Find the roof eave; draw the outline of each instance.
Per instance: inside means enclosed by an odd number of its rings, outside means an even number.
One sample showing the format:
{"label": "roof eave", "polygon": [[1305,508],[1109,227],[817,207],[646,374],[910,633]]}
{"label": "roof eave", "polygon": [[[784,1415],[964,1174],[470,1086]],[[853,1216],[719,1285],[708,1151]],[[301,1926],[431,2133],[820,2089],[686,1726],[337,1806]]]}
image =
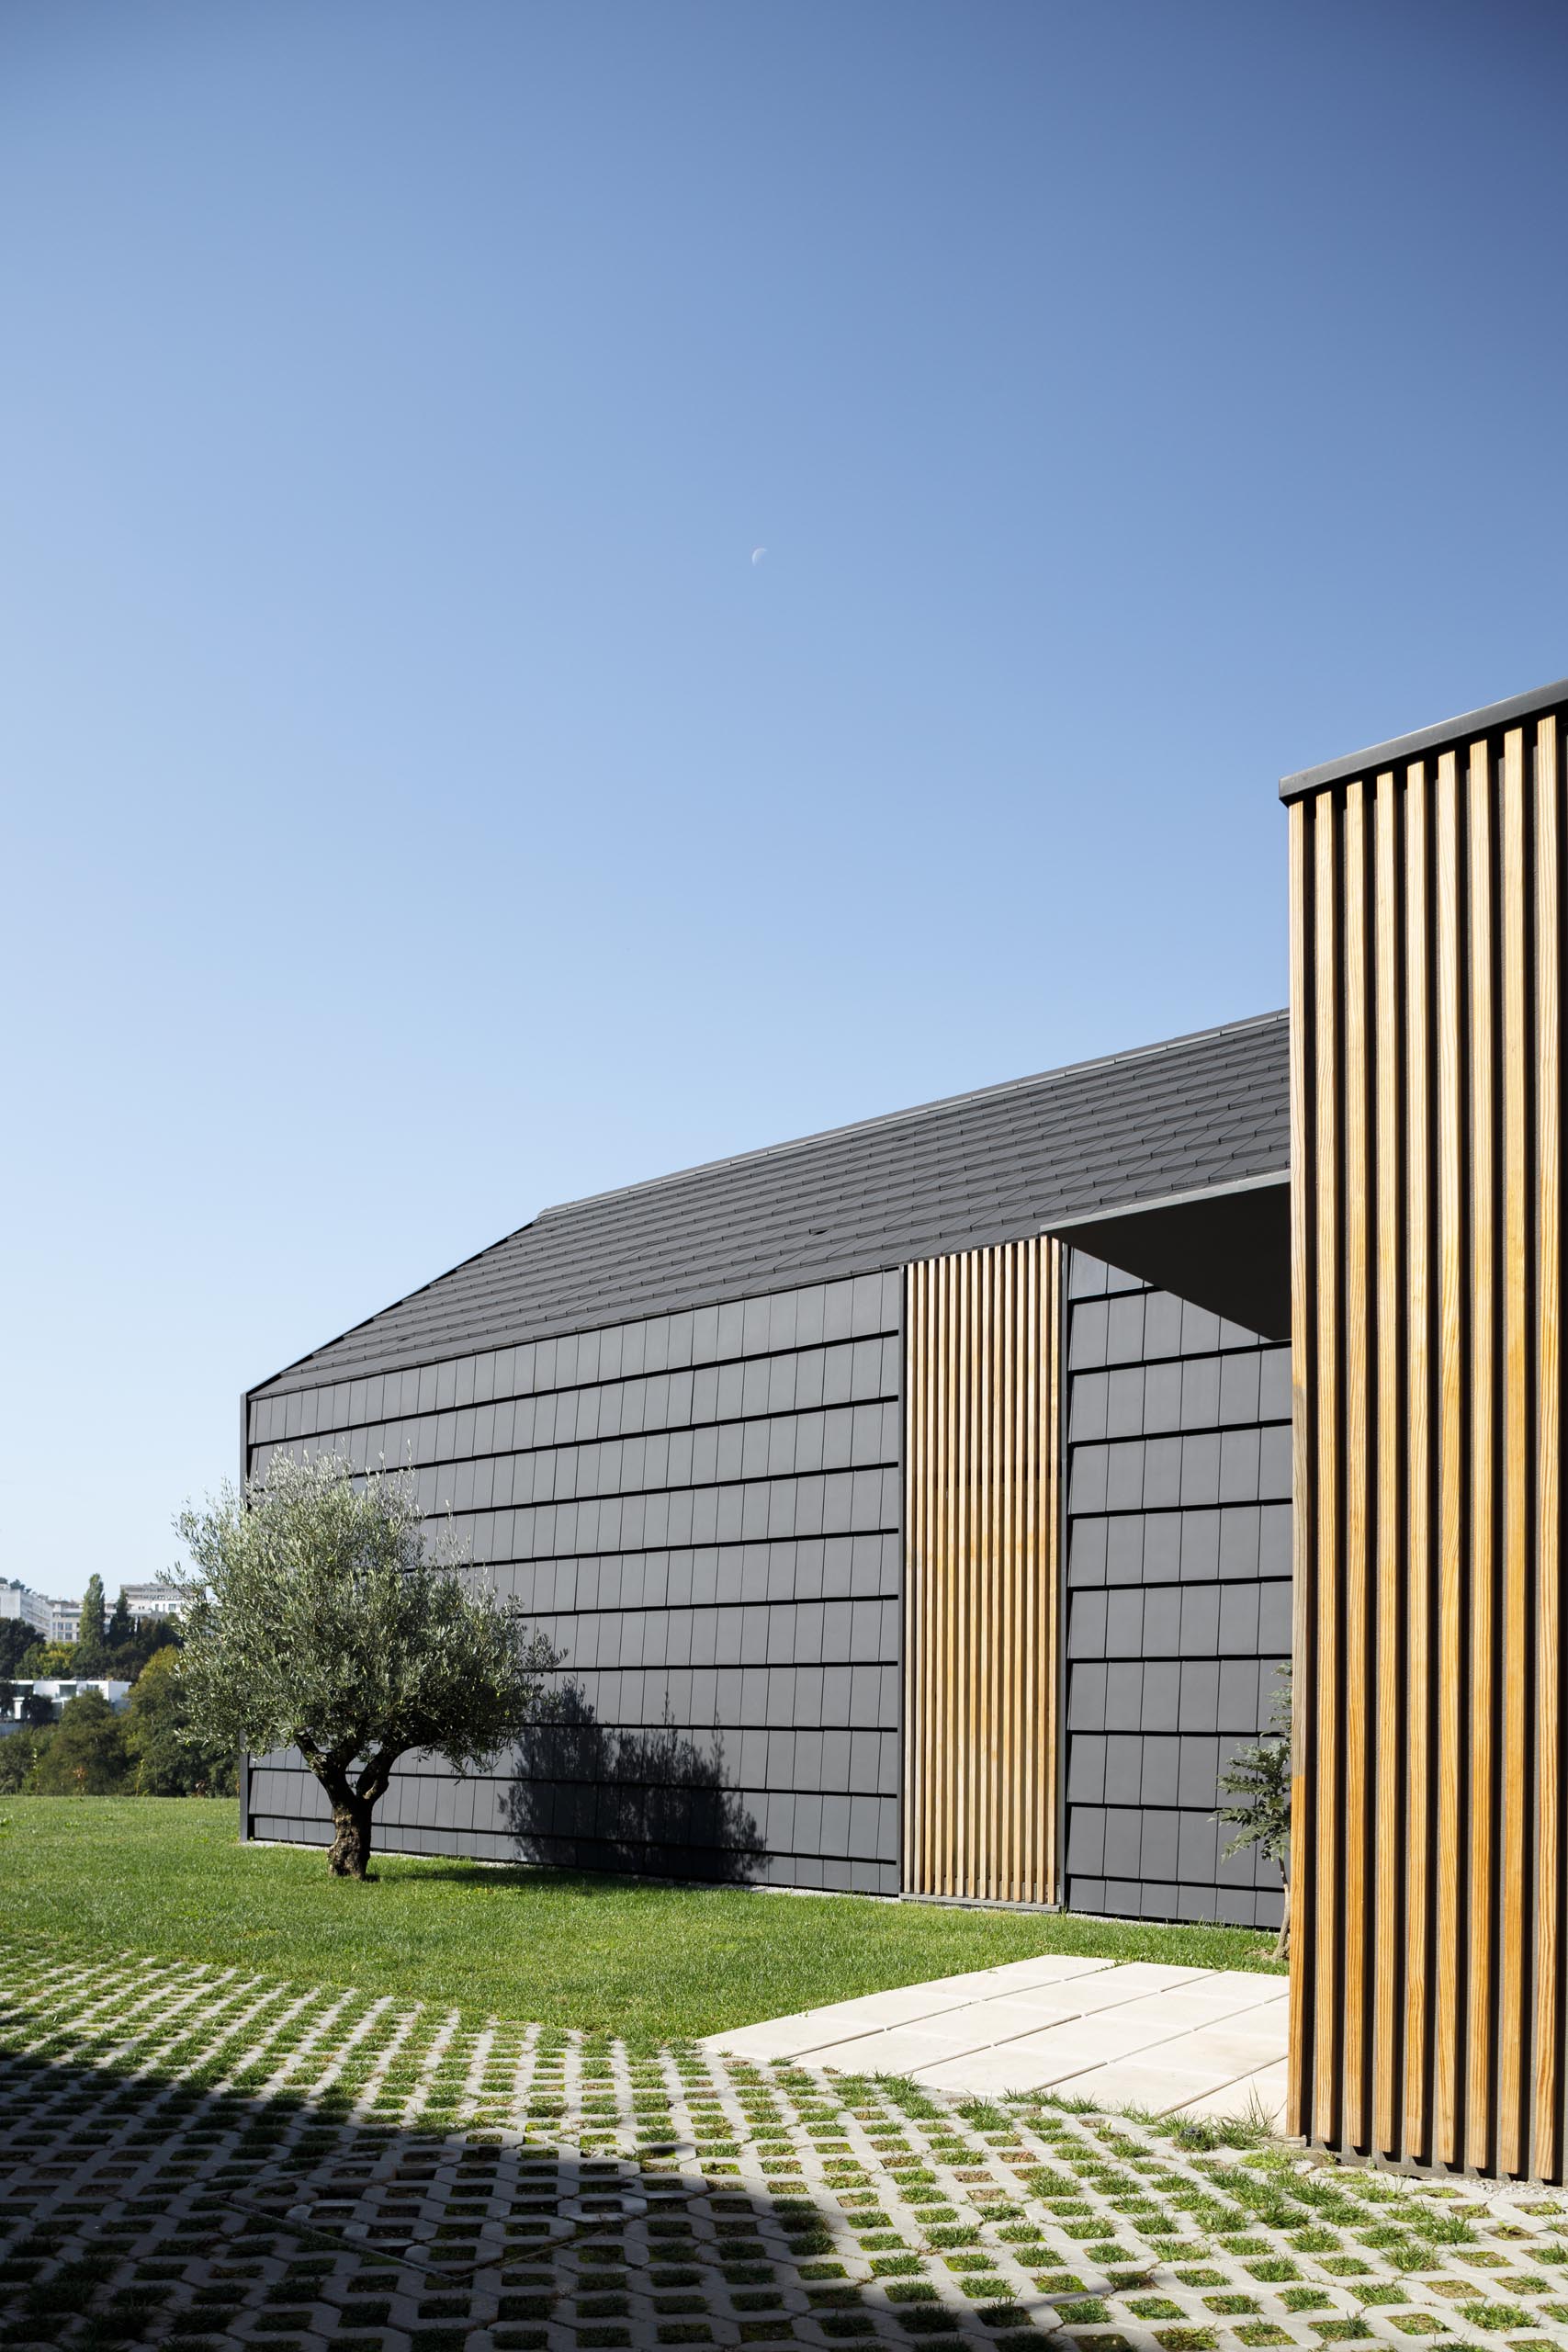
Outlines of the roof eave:
{"label": "roof eave", "polygon": [[1339,783],[1413,759],[1425,752],[1488,734],[1568,704],[1568,678],[1562,678],[1543,687],[1456,716],[1438,723],[1280,778],[1279,788],[1280,800],[1288,803]]}

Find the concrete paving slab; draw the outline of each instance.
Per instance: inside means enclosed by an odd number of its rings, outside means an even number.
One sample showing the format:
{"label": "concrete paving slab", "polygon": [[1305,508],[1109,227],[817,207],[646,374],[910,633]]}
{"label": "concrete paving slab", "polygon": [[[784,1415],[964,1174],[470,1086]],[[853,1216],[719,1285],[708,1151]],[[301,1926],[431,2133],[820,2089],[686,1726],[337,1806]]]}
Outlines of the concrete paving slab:
{"label": "concrete paving slab", "polygon": [[897,1988],[801,2013],[802,2017],[822,2019],[829,2028],[843,2024],[850,2028],[884,2028],[964,2008],[973,2004],[973,1993],[936,1984]]}
{"label": "concrete paving slab", "polygon": [[956,2034],[962,2030],[970,2045],[979,2050],[998,2041],[1037,2033],[1051,2027],[1069,2022],[1077,2013],[1040,2008],[1021,1995],[1004,1998],[969,2002],[957,2010],[943,2013],[944,2022]]}
{"label": "concrete paving slab", "polygon": [[[839,2073],[904,2075],[959,2096],[1060,2087],[1066,2093],[1167,2109],[1226,2096],[1235,2082],[1259,2083],[1258,2101],[1275,2097],[1274,2074],[1281,2075],[1288,2041],[1288,1983],[1251,1973],[1049,1955],[860,1998],[709,2038],[708,2047],[725,2055],[764,2061],[776,2058],[815,2063]],[[1249,2095],[1245,2093],[1219,2112],[1245,2112]]]}
{"label": "concrete paving slab", "polygon": [[[1254,2072],[1280,2060],[1284,2040],[1279,2028],[1271,2030],[1266,2020],[1244,2030],[1233,2021],[1225,2025],[1178,2035],[1158,2046],[1181,2051],[1183,2062],[1231,2075]],[[1163,2063],[1151,2052],[1155,2063]]]}
{"label": "concrete paving slab", "polygon": [[1158,2018],[1113,2012],[1097,2014],[1009,2040],[1011,2051],[1028,2064],[1033,2084],[1043,2084],[1148,2048],[1165,2036]]}
{"label": "concrete paving slab", "polygon": [[[819,2062],[838,2073],[909,2075],[946,2058],[973,2054],[973,2044],[954,2041],[920,2027],[896,2028],[824,2047]],[[813,2053],[800,2052],[803,2059]]]}
{"label": "concrete paving slab", "polygon": [[1199,2068],[1188,2069],[1147,2064],[1141,2057],[1133,2056],[1078,2074],[1062,2086],[1066,2094],[1113,2108],[1136,2107],[1161,2112],[1179,2107],[1185,2108],[1213,2086],[1213,2077]]}
{"label": "concrete paving slab", "polygon": [[1087,1977],[1102,1977],[1115,1973],[1117,1963],[1102,1959],[1089,1959],[1066,1955],[1043,1955],[1036,1959],[1004,1964],[993,1969],[976,1971],[933,1981],[951,1992],[965,1988],[969,1995],[1010,1992],[1027,1987],[1068,1986]]}
{"label": "concrete paving slab", "polygon": [[[833,2030],[815,2018],[804,2016],[774,2020],[716,2037],[714,2044],[724,2055],[761,2064],[797,2058],[837,2046]],[[863,2030],[856,2024],[848,2025],[836,2040],[848,2041],[860,2038]]]}
{"label": "concrete paving slab", "polygon": [[1003,2044],[987,2051],[970,2052],[914,2070],[913,2079],[922,2086],[948,2093],[956,2098],[999,2098],[1021,2091],[1048,2087],[1032,2079],[1030,2067],[1018,2060],[1015,2044]]}
{"label": "concrete paving slab", "polygon": [[1196,2024],[1267,2009],[1277,2000],[1288,2000],[1288,1984],[1261,1993],[1255,1989],[1260,1984],[1273,1988],[1274,1979],[1256,1979],[1237,1981],[1240,1972],[1224,1972],[1212,1984],[1174,1987],[1162,1996],[1173,2015],[1186,2015]]}
{"label": "concrete paving slab", "polygon": [[1288,2096],[1287,2069],[1281,2063],[1246,2075],[1184,2104],[1179,2112],[1191,2116],[1226,2119],[1256,2114],[1282,2129]]}

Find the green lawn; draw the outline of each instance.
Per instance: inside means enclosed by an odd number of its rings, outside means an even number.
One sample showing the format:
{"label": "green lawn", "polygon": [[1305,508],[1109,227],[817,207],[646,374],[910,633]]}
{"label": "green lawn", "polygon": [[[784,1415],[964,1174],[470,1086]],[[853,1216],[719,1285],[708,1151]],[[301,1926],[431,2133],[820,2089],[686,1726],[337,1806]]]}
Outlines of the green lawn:
{"label": "green lawn", "polygon": [[177,1956],[479,2008],[503,2017],[619,2033],[635,2043],[704,2034],[836,2000],[1052,1951],[1251,1969],[1269,1968],[1269,1939],[1240,1929],[1134,1926],[1069,1916],[956,1910],[852,1897],[803,1898],[382,1855],[370,1883],[333,1881],[320,1852],[240,1845],[231,1801],[18,1797],[4,1801],[0,1879],[6,1925],[87,1949]]}

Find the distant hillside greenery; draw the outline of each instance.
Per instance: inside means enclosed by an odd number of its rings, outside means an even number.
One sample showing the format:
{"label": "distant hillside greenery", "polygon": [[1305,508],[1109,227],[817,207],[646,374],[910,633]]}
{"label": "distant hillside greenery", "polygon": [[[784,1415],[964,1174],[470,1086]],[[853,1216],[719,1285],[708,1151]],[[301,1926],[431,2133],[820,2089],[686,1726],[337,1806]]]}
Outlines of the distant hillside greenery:
{"label": "distant hillside greenery", "polygon": [[[119,1713],[96,1690],[68,1701],[58,1722],[25,1724],[0,1736],[0,1794],[230,1796],[237,1793],[237,1762],[233,1753],[192,1741],[181,1680],[178,1629],[164,1623],[120,1637],[112,1616],[98,1641],[64,1645],[31,1643],[12,1666],[0,1644],[0,1697],[9,1713],[16,1683],[49,1677],[110,1678],[132,1682],[128,1706]],[[0,1635],[15,1632],[14,1621],[5,1621]]]}
{"label": "distant hillside greenery", "polygon": [[28,1680],[50,1677],[71,1679],[107,1678],[134,1682],[155,1652],[179,1641],[178,1628],[170,1622],[157,1621],[135,1627],[123,1591],[112,1611],[106,1613],[101,1578],[90,1577],[83,1611],[81,1638],[71,1644],[43,1640],[33,1627],[21,1619],[0,1619],[0,1680]]}

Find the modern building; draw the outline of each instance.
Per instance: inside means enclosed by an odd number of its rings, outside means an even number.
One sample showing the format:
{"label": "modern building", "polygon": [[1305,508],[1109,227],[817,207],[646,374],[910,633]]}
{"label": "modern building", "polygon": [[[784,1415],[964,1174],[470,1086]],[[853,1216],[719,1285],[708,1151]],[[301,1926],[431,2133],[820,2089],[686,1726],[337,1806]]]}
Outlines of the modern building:
{"label": "modern building", "polygon": [[0,1619],[18,1620],[28,1624],[44,1639],[50,1638],[51,1603],[15,1578],[0,1584]]}
{"label": "modern building", "polygon": [[28,1721],[24,1703],[29,1699],[47,1702],[51,1719],[58,1720],[65,1706],[73,1698],[92,1692],[103,1697],[117,1713],[125,1712],[131,1686],[130,1682],[107,1678],[50,1678],[7,1683],[5,1688],[10,1696],[0,1699],[0,1731]]}
{"label": "modern building", "polygon": [[52,1642],[73,1643],[80,1638],[81,1601],[55,1599],[48,1602],[48,1638]]}
{"label": "modern building", "polygon": [[[1215,1777],[1227,1748],[1258,1734],[1289,1644],[1288,1038],[1283,1014],[973,1094],[558,1209],[250,1396],[250,1474],[279,1446],[342,1450],[357,1467],[412,1461],[429,1510],[451,1512],[473,1555],[561,1654],[560,1714],[489,1780],[408,1758],[378,1813],[388,1847],[874,1893],[1054,1903],[1122,1914],[1275,1923],[1278,1871],[1219,1857]],[[294,1758],[255,1768],[245,1804],[255,1836],[325,1838],[319,1785]],[[937,1484],[976,1515],[929,1521]]]}
{"label": "modern building", "polygon": [[[1279,1663],[1294,1658],[1292,2119],[1313,2142],[1379,2160],[1561,2180],[1568,2150],[1568,1690],[1563,1586],[1563,947],[1567,681],[1289,779],[1291,1009],[558,1207],[248,1394],[244,1466],[257,1476],[277,1448],[414,1464],[427,1508],[451,1510],[481,1566],[561,1653],[555,1713],[487,1780],[407,1758],[381,1809],[388,1846],[924,1897],[1270,1924],[1280,1900],[1272,1871],[1220,1857],[1215,1781],[1228,1749],[1266,1725]],[[242,1781],[247,1834],[324,1842],[325,1804],[296,1756],[258,1759]]]}
{"label": "modern building", "polygon": [[161,1581],[121,1586],[120,1589],[136,1627],[172,1620],[177,1616],[180,1606],[180,1594],[175,1587]]}

